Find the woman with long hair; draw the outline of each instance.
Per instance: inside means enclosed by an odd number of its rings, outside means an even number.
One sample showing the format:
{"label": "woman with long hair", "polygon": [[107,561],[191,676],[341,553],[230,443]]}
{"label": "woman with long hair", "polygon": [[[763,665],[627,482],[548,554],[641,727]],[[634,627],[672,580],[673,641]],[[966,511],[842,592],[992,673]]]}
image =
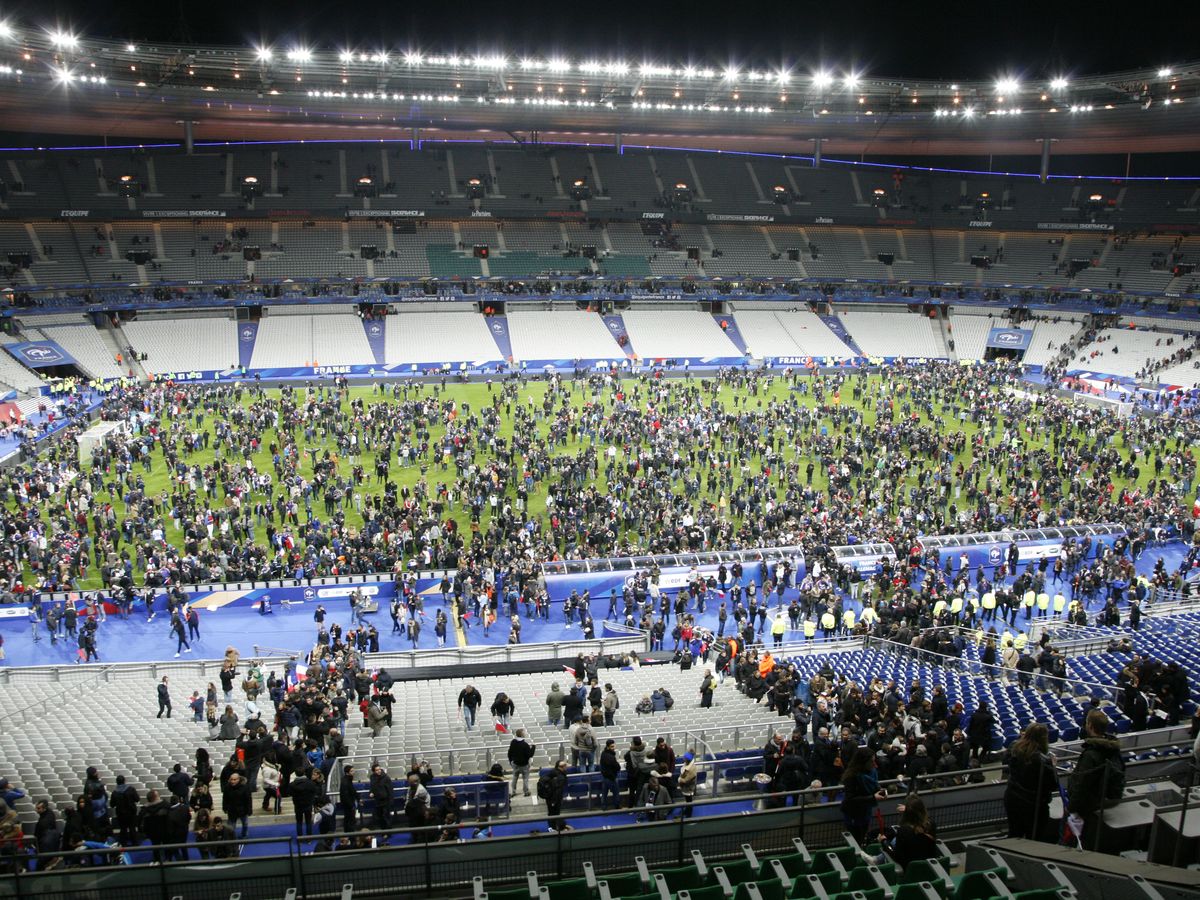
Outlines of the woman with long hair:
{"label": "woman with long hair", "polygon": [[845,770],[841,782],[843,786],[843,795],[841,806],[844,822],[848,831],[860,844],[864,843],[871,820],[880,800],[886,798],[886,792],[880,789],[874,755],[868,747],[861,747],[856,750]]}
{"label": "woman with long hair", "polygon": [[1049,827],[1049,803],[1058,789],[1058,780],[1053,757],[1049,752],[1047,725],[1033,722],[1008,751],[1008,777],[1004,800],[1008,823],[1008,836],[1044,841],[1052,839],[1052,833]]}
{"label": "woman with long hair", "polygon": [[937,858],[940,854],[936,838],[936,829],[930,818],[925,804],[919,796],[910,795],[903,804],[901,820],[889,845],[890,856],[902,870],[913,860]]}

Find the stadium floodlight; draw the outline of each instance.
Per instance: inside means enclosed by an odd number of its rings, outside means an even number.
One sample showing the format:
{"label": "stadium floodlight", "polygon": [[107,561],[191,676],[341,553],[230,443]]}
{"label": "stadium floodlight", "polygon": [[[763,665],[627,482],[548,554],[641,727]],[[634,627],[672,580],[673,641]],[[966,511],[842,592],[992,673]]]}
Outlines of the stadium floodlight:
{"label": "stadium floodlight", "polygon": [[300,63],[305,63],[310,61],[312,57],[312,51],[305,47],[297,46],[288,50],[285,57],[290,61]]}
{"label": "stadium floodlight", "polygon": [[831,73],[822,70],[813,73],[812,78],[813,86],[818,89],[823,89],[832,86],[834,79]]}
{"label": "stadium floodlight", "polygon": [[1050,85],[1050,89],[1057,91],[1065,90],[1068,86],[1069,83],[1067,78],[1059,76],[1051,80]]}
{"label": "stadium floodlight", "polygon": [[78,38],[74,35],[57,29],[49,34],[49,39],[54,46],[60,49],[74,49],[78,44]]}
{"label": "stadium floodlight", "polygon": [[1020,88],[1020,84],[1016,78],[1009,76],[1005,76],[997,80],[995,87],[996,93],[1000,95],[1011,95],[1019,92]]}
{"label": "stadium floodlight", "polygon": [[535,70],[541,67],[541,65],[538,60],[531,58],[523,58],[519,60],[519,65],[522,70]]}
{"label": "stadium floodlight", "polygon": [[378,51],[370,55],[370,61],[377,64],[385,65],[389,62],[390,56],[386,51]]}
{"label": "stadium floodlight", "polygon": [[1165,78],[1170,77],[1173,73],[1172,68],[1168,67],[1163,67],[1158,70],[1157,75],[1161,78]]}
{"label": "stadium floodlight", "polygon": [[968,119],[973,118],[975,114],[975,108],[972,106],[966,106],[962,108],[961,113],[962,117]]}
{"label": "stadium floodlight", "polygon": [[269,62],[273,57],[273,52],[269,47],[262,46],[255,48],[256,59],[261,62]]}
{"label": "stadium floodlight", "polygon": [[353,51],[349,50],[343,50],[339,52],[339,60],[343,63],[352,63],[355,55]]}
{"label": "stadium floodlight", "polygon": [[604,66],[601,62],[593,60],[589,60],[580,64],[579,68],[581,72],[588,74],[597,74],[603,72]]}
{"label": "stadium floodlight", "polygon": [[409,51],[404,54],[404,60],[407,65],[412,66],[420,65],[422,61],[422,55],[416,51]]}
{"label": "stadium floodlight", "polygon": [[[128,43],[125,48],[126,52],[131,53],[136,53],[137,49],[136,45],[132,43]],[[0,34],[2,34],[2,31],[0,31]]]}
{"label": "stadium floodlight", "polygon": [[11,38],[14,34],[14,30],[9,22],[0,19],[0,38]]}
{"label": "stadium floodlight", "polygon": [[68,84],[75,80],[76,76],[71,70],[65,67],[53,69],[54,76],[57,81],[62,84]]}
{"label": "stadium floodlight", "polygon": [[570,71],[571,65],[567,59],[561,58],[551,58],[547,64],[548,70],[553,73],[564,73]]}
{"label": "stadium floodlight", "polygon": [[474,64],[477,68],[484,69],[493,69],[498,70],[507,67],[507,60],[503,55],[495,54],[491,55],[482,55],[475,57]]}
{"label": "stadium floodlight", "polygon": [[777,83],[784,85],[789,83],[791,79],[791,73],[786,70],[782,70],[777,73],[776,78]]}
{"label": "stadium floodlight", "polygon": [[605,67],[607,72],[612,75],[623,76],[628,74],[630,70],[629,64],[623,61],[615,61],[610,63]]}
{"label": "stadium floodlight", "polygon": [[861,79],[859,73],[850,72],[845,75],[843,79],[843,83],[846,88],[851,90],[855,88],[859,85]]}
{"label": "stadium floodlight", "polygon": [[735,66],[730,66],[723,70],[722,75],[725,80],[730,81],[736,81],[740,75],[738,68]]}

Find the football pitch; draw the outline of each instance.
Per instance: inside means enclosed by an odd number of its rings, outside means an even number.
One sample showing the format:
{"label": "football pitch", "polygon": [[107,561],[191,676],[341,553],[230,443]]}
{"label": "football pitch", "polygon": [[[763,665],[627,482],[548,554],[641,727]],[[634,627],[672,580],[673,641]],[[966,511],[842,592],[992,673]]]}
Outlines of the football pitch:
{"label": "football pitch", "polygon": [[[838,447],[851,445],[860,435],[906,419],[927,428],[936,442],[954,444],[953,452],[912,456],[901,478],[879,478],[868,467],[854,483],[873,504],[897,509],[909,501],[910,489],[934,477],[953,478],[959,466],[970,468],[976,453],[1001,444],[1007,452],[1028,455],[1049,449],[1033,472],[1039,479],[1071,477],[1053,463],[1056,440],[1076,442],[1096,449],[1116,447],[1126,460],[1130,453],[1117,426],[1087,431],[1032,421],[1016,412],[1001,416],[975,402],[963,386],[982,382],[966,374],[938,382],[893,372],[880,375],[761,377],[737,384],[693,376],[689,379],[563,380],[556,389],[546,380],[505,383],[409,384],[394,395],[393,385],[355,386],[337,394],[329,384],[293,390],[302,397],[308,389],[323,408],[338,403],[346,426],[354,430],[354,400],[368,407],[427,398],[437,402],[422,439],[416,418],[398,421],[387,477],[398,489],[415,487],[423,478],[432,497],[441,483],[449,486],[455,501],[444,517],[454,518],[469,543],[473,515],[460,490],[454,461],[442,462],[448,421],[469,421],[490,407],[496,411],[496,439],[510,445],[516,432],[549,452],[552,463],[592,450],[603,460],[613,444],[601,430],[620,404],[653,411],[641,429],[627,430],[614,458],[620,463],[649,446],[655,420],[669,425],[682,419],[709,420],[716,408],[733,415],[702,435],[672,438],[674,451],[686,459],[703,442],[710,465],[678,468],[667,486],[671,492],[725,511],[729,498],[769,468],[768,491],[781,499],[789,488],[810,489],[819,495],[828,491],[828,466],[839,464]],[[119,524],[125,519],[129,480],[144,479],[144,495],[154,499],[167,542],[182,547],[183,534],[170,515],[172,495],[214,485],[210,497],[199,497],[199,507],[223,505],[220,464],[250,462],[257,472],[272,474],[271,500],[281,491],[274,473],[271,445],[287,443],[274,426],[250,430],[261,438],[256,452],[249,452],[243,441],[216,441],[216,423],[229,420],[234,406],[279,405],[283,391],[246,384],[236,398],[228,385],[214,408],[163,409],[157,427],[178,437],[208,432],[208,446],[189,451],[178,441],[179,459],[194,472],[180,479],[166,467],[160,446],[155,445],[151,472],[136,463],[122,486],[110,470],[99,499],[112,498]],[[342,510],[351,530],[362,526],[360,507],[385,490],[375,476],[377,449],[364,447],[361,435],[355,453],[341,453],[335,436],[320,426],[310,435],[302,427],[293,433],[299,454],[298,475],[307,480],[314,476],[314,463],[333,453],[336,473],[345,478],[359,465],[365,473]],[[557,480],[553,474],[533,483],[526,506],[531,517],[547,518],[547,495]],[[470,443],[473,464],[485,467],[497,454],[489,444]],[[512,502],[522,473],[522,456],[515,455],[505,498]],[[713,457],[727,460],[733,483],[709,477]],[[610,491],[604,464],[595,466],[592,483],[600,493]],[[101,588],[101,575],[93,565],[79,587]],[[947,509],[966,509],[966,490],[957,498],[952,491]],[[324,500],[312,499],[312,516],[326,520]],[[493,512],[485,501],[477,528],[485,529]],[[1150,466],[1142,464],[1137,482],[1144,486],[1152,477]],[[414,447],[415,457],[397,458],[398,449]],[[266,544],[265,527],[255,527],[256,541]],[[639,535],[623,532],[619,538],[638,544]],[[1131,481],[1114,475],[1117,489]],[[257,492],[243,503],[268,499]],[[628,497],[631,503],[646,502],[646,497]],[[214,389],[198,389],[214,399]],[[301,524],[308,513],[300,505]],[[519,406],[533,415],[516,414]],[[994,474],[1006,479],[1009,469]]]}

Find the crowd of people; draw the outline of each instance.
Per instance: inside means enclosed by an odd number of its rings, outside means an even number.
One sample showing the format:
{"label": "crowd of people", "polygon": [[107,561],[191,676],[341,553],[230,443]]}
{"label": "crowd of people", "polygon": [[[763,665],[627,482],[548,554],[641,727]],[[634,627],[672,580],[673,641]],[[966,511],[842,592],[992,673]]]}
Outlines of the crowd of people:
{"label": "crowd of people", "polygon": [[[689,618],[714,595],[702,580],[687,587],[683,614],[647,573],[611,602],[664,645],[669,621],[678,652],[711,661],[702,685],[728,678],[795,719],[797,731],[765,752],[765,774],[788,788],[845,783],[846,775],[917,779],[961,776],[988,758],[989,711],[943,709],[944,698],[882,685],[801,684],[763,665],[765,628],[880,634],[906,644],[904,633],[953,622],[992,628],[993,658],[1020,674],[1023,648],[994,628],[1059,606],[1060,585],[1071,585],[1070,615],[1086,615],[1100,595],[1115,608],[1112,584],[1134,582],[1132,559],[1153,542],[1173,535],[1191,546],[1180,567],[1157,566],[1146,585],[1179,588],[1197,557],[1191,505],[1196,470],[1194,422],[1144,417],[1123,419],[1053,398],[1013,392],[1014,367],[936,365],[885,370],[880,376],[724,371],[706,379],[551,378],[536,392],[522,374],[488,387],[486,404],[463,403],[446,384],[390,384],[352,395],[345,381],[270,391],[252,382],[199,387],[160,383],[122,386],[106,395],[101,415],[132,426],[96,447],[87,466],[80,466],[70,427],[38,456],[0,474],[0,561],[5,599],[91,584],[123,612],[165,596],[180,652],[187,652],[189,621],[181,584],[393,572],[405,603],[414,603],[411,572],[437,568],[456,570],[443,589],[459,613],[473,606],[482,619],[511,614],[519,638],[521,608],[530,616],[547,606],[537,563],[552,559],[785,545],[802,546],[810,570],[802,581],[773,571],[757,596],[719,601],[717,633]],[[197,761],[192,783],[131,800],[135,812],[113,819],[118,790],[86,782],[70,829],[62,825],[58,848],[140,834],[164,846],[204,821],[204,835],[244,835],[254,793],[261,789],[268,809],[291,797],[299,833],[336,828],[325,783],[345,752],[344,736],[356,704],[363,727],[377,732],[392,720],[386,673],[368,674],[361,655],[375,645],[327,630],[302,681],[245,669],[234,655],[194,712],[236,748],[217,779]],[[1102,553],[1083,541],[1036,565],[944,566],[922,553],[917,535],[1049,526],[1076,520],[1125,525],[1129,542]],[[629,800],[647,809],[684,793],[672,758],[631,745],[623,761],[634,770]],[[405,824],[457,834],[456,811],[429,802],[428,779],[420,770],[406,776]],[[899,553],[869,576],[838,566],[828,548],[863,541],[889,541]],[[340,778],[342,786],[366,777],[378,825],[390,827],[394,783],[383,768]],[[610,774],[618,752],[595,735],[572,752]],[[586,702],[607,726],[607,694],[589,685]],[[248,701],[240,722],[230,698],[238,678]],[[787,584],[796,594],[770,614],[767,599]],[[81,633],[101,626],[104,604],[93,603]],[[538,797],[561,797],[559,775],[550,774]],[[54,622],[53,635],[69,633],[70,604]],[[342,812],[353,826],[358,801],[341,794]],[[274,717],[259,716],[258,694],[271,698]],[[847,597],[863,604],[860,617],[847,619]],[[146,487],[159,470],[169,474],[161,490]]]}

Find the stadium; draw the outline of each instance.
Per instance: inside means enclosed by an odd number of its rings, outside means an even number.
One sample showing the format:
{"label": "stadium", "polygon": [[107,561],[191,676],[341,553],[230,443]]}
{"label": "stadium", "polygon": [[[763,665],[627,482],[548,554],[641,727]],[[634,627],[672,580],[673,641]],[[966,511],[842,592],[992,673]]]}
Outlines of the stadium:
{"label": "stadium", "polygon": [[1093,73],[1049,62],[945,78],[906,50],[891,69],[813,54],[729,53],[710,22],[703,53],[575,41],[387,40],[364,24],[355,39],[231,38],[216,31],[127,38],[115,18],[86,29],[29,16],[0,19],[0,715],[0,898],[183,900],[435,897],[504,900],[947,900],[1200,897],[1200,550],[1196,447],[1200,445],[1200,64],[1163,60],[1168,41],[1107,55]]}

